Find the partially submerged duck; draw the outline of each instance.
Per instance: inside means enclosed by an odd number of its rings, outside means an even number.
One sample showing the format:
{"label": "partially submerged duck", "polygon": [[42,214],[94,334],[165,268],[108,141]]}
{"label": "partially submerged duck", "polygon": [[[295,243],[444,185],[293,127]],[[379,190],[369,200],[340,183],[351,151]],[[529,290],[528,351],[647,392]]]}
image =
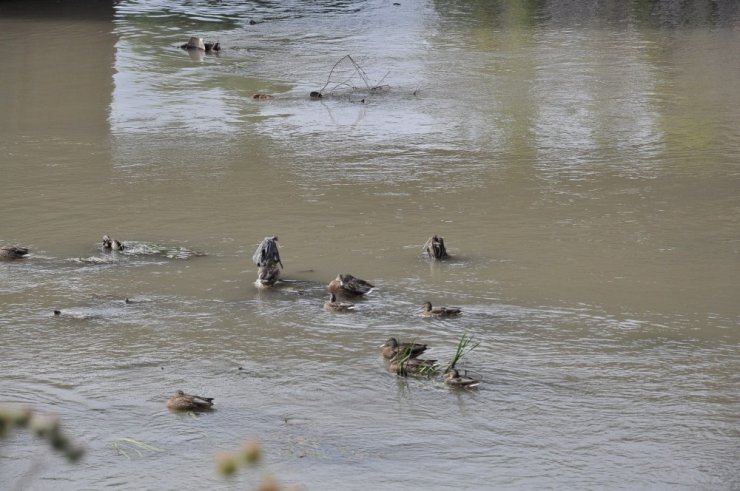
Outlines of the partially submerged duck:
{"label": "partially submerged duck", "polygon": [[461,309],[456,307],[433,307],[431,302],[426,301],[423,305],[424,309],[421,314],[421,316],[426,317],[433,317],[440,318],[454,316],[461,314]]}
{"label": "partially submerged duck", "polygon": [[389,372],[402,376],[415,375],[432,375],[437,371],[436,360],[413,358],[405,360],[400,360],[396,359],[391,361],[388,367]]}
{"label": "partially submerged duck", "polygon": [[440,260],[448,258],[449,256],[447,253],[446,248],[444,242],[444,238],[439,236],[435,234],[435,235],[430,238],[426,242],[423,247],[423,251],[432,259]]}
{"label": "partially submerged duck", "polygon": [[180,46],[181,49],[192,50],[199,50],[207,52],[213,51],[217,52],[221,50],[220,43],[218,42],[204,42],[202,38],[193,36],[188,41],[188,42]]}
{"label": "partially submerged duck", "polygon": [[119,251],[124,250],[125,246],[119,241],[115,239],[111,239],[108,235],[104,235],[102,241],[103,249],[110,250],[114,250]]}
{"label": "partially submerged duck", "polygon": [[351,303],[337,302],[336,296],[334,293],[330,293],[330,300],[324,303],[324,310],[331,312],[348,312],[352,311],[355,307],[355,305]]}
{"label": "partially submerged duck", "polygon": [[170,409],[177,410],[202,411],[211,409],[213,405],[213,398],[203,397],[202,396],[186,394],[182,390],[178,390],[173,396],[169,398],[166,405]]}
{"label": "partially submerged duck", "polygon": [[405,359],[417,358],[421,354],[428,349],[427,344],[413,343],[399,343],[396,338],[390,338],[382,345],[381,345],[384,358],[389,359],[394,359],[398,358]]}
{"label": "partially submerged duck", "polygon": [[469,389],[477,388],[480,384],[480,380],[477,380],[467,376],[467,372],[465,375],[461,375],[457,369],[451,369],[445,376],[445,383],[451,387]]}
{"label": "partially submerged duck", "polygon": [[29,250],[26,248],[16,246],[6,245],[1,247],[0,248],[0,259],[6,259],[11,260],[21,258],[25,256],[29,253]]}
{"label": "partially submerged duck", "polygon": [[364,280],[355,277],[350,274],[338,274],[336,278],[329,283],[328,288],[329,291],[336,294],[343,294],[349,296],[358,296],[363,295],[371,291],[374,287],[374,285]]}

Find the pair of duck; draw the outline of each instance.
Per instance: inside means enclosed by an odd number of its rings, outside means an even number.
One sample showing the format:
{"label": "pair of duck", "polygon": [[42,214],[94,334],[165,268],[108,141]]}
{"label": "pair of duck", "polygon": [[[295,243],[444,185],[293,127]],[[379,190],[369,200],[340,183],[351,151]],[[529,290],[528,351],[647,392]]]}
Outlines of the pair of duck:
{"label": "pair of duck", "polygon": [[347,312],[352,311],[355,307],[354,303],[337,301],[337,295],[341,295],[345,297],[357,297],[369,293],[374,287],[374,285],[364,280],[357,278],[350,274],[338,274],[336,278],[330,282],[327,288],[331,299],[324,304],[324,309],[331,312]]}
{"label": "pair of duck", "polygon": [[[336,278],[329,283],[328,288],[330,295],[330,300],[324,304],[325,310],[335,312],[347,312],[354,309],[354,304],[347,302],[337,302],[337,294],[349,297],[357,297],[368,293],[374,288],[373,284],[349,274],[338,274]],[[423,305],[423,310],[421,314],[424,317],[434,317],[439,318],[455,316],[461,314],[461,309],[456,307],[433,307],[431,303],[427,301]]]}
{"label": "pair of duck", "polygon": [[[24,257],[29,253],[30,249],[16,246],[5,245],[5,246],[0,247],[0,259],[16,259]],[[102,244],[103,249],[120,251],[125,249],[125,246],[119,241],[111,238],[107,235],[103,235]]]}
{"label": "pair of duck", "polygon": [[[418,358],[418,356],[424,353],[429,347],[425,344],[409,342],[401,343],[394,337],[388,339],[385,343],[381,345],[383,358],[390,360],[389,371],[402,376],[415,375],[422,375],[431,371],[435,370],[435,366],[436,360]],[[479,387],[480,381],[466,375],[468,374],[461,375],[457,369],[451,368],[445,375],[444,380],[446,384],[452,387],[470,389]]]}

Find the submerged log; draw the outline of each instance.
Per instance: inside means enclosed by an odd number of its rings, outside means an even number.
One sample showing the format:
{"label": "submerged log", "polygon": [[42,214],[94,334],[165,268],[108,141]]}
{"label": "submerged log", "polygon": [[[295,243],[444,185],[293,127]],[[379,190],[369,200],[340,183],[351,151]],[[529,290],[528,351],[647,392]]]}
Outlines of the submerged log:
{"label": "submerged log", "polygon": [[253,262],[260,267],[266,266],[267,267],[271,267],[279,264],[282,269],[283,266],[281,262],[277,243],[278,239],[278,236],[273,236],[271,237],[265,237],[260,244],[259,244],[252,257]]}
{"label": "submerged log", "polygon": [[446,251],[446,248],[444,242],[444,238],[436,235],[433,235],[424,245],[423,250],[431,259],[435,259],[440,260],[445,259],[449,257]]}

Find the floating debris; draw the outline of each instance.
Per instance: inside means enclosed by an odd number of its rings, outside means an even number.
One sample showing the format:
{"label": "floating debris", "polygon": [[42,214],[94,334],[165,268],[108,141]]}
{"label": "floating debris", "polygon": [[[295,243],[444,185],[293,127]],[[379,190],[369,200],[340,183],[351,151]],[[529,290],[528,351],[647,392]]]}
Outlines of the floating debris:
{"label": "floating debris", "polygon": [[102,246],[104,250],[108,250],[121,251],[125,249],[125,246],[119,240],[111,239],[108,235],[104,235],[102,241]]}
{"label": "floating debris", "polygon": [[0,247],[0,260],[12,260],[21,258],[25,256],[29,253],[29,250],[30,249],[16,246],[7,245]]}
{"label": "floating debris", "polygon": [[446,248],[444,242],[444,238],[436,235],[429,238],[423,247],[423,251],[428,255],[430,259],[442,260],[448,258],[449,256],[447,253]]}

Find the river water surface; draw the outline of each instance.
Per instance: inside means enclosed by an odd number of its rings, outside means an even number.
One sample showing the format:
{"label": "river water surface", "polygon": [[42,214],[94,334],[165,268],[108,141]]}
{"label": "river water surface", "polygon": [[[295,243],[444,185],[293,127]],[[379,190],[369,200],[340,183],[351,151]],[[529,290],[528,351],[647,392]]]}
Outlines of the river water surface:
{"label": "river water surface", "polygon": [[[55,3],[0,2],[0,45],[6,47],[0,81],[0,245],[20,244],[33,251],[25,260],[0,263],[0,405],[58,415],[67,433],[88,452],[79,464],[70,464],[20,430],[0,442],[0,479],[8,489],[94,489],[255,488],[266,475],[301,489],[735,489],[740,487],[740,17],[736,2],[436,2],[432,1],[124,2],[59,9]],[[437,379],[403,379],[387,373],[378,346],[391,336],[428,343],[430,356],[446,364],[463,333],[479,344],[460,364],[482,383],[478,391],[452,391]],[[352,273],[377,285],[350,315],[323,312],[326,284],[339,272]],[[264,236],[278,234],[286,282],[271,290],[257,290],[251,255]],[[264,452],[262,464],[225,480],[213,464],[218,452],[239,450],[246,440],[259,440]],[[164,403],[177,388],[214,397],[216,410],[206,414],[170,414]],[[445,236],[451,260],[432,264],[420,255],[421,246],[433,233]],[[177,48],[193,34],[222,43],[220,54],[199,56]],[[460,318],[432,321],[418,316],[423,301],[463,308]],[[103,233],[124,241],[127,251],[106,254],[99,245]],[[272,94],[273,100],[254,101],[255,93]],[[312,90],[324,90],[324,99],[310,100]]]}

